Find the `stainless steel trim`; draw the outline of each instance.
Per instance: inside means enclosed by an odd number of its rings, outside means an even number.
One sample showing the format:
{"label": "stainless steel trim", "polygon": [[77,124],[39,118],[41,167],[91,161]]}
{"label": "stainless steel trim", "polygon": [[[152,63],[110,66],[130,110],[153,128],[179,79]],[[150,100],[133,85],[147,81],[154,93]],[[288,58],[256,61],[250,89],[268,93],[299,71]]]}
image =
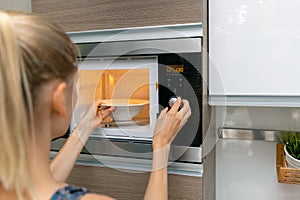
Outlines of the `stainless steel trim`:
{"label": "stainless steel trim", "polygon": [[244,129],[226,128],[221,128],[220,131],[220,138],[225,139],[232,139],[251,140],[260,140],[274,142],[279,142],[279,135],[280,135],[282,131],[280,130],[269,130],[249,129]]}
{"label": "stainless steel trim", "polygon": [[138,41],[133,41],[113,42],[103,43],[83,44],[79,44],[79,48],[82,56],[95,57],[121,56],[124,55],[153,55],[165,53],[186,53],[201,52],[202,50],[201,38],[179,38],[177,39],[150,40]]}
{"label": "stainless steel trim", "polygon": [[[93,155],[81,154],[78,158],[76,163],[79,164],[94,166],[103,167],[108,167],[123,171],[129,170],[132,171],[149,172],[151,169],[151,160],[147,159],[143,159],[129,158],[109,156]],[[170,174],[187,175],[185,176],[203,177],[203,164],[186,163],[182,163],[174,162],[169,164],[168,169],[168,173]],[[57,151],[50,151],[50,160],[56,155]]]}
{"label": "stainless steel trim", "polygon": [[121,41],[144,40],[162,39],[171,38],[196,37],[201,37],[203,34],[202,27],[202,23],[191,23],[189,24],[180,24],[174,25],[156,26],[140,27],[117,29],[95,30],[91,31],[71,32],[68,33],[69,36],[74,43],[85,43],[102,42]]}
{"label": "stainless steel trim", "polygon": [[260,96],[240,95],[209,95],[209,105],[218,106],[255,106],[272,107],[276,106],[277,107],[300,107],[300,96]]}
{"label": "stainless steel trim", "polygon": [[[88,140],[82,152],[83,153],[95,155],[110,156],[123,157],[139,159],[152,159],[152,147],[151,142],[134,140],[126,140],[122,141],[121,139],[117,140],[105,140],[98,138],[94,138]],[[175,146],[171,146],[169,158],[170,161],[182,162],[191,163],[202,163],[202,147],[191,147]],[[60,139],[56,140],[51,143],[51,150],[58,151],[62,147],[66,140],[64,137]]]}

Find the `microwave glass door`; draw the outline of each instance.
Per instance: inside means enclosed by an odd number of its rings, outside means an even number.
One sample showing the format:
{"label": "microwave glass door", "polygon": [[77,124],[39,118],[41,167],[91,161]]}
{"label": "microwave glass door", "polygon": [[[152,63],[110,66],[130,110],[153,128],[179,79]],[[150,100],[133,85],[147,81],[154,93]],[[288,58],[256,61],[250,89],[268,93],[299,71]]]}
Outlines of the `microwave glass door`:
{"label": "microwave glass door", "polygon": [[116,107],[116,111],[111,114],[100,126],[93,131],[92,135],[107,138],[117,138],[145,140],[152,140],[153,132],[159,110],[158,95],[158,60],[156,56],[150,56],[146,57],[137,57],[105,58],[101,57],[95,58],[86,58],[82,60],[79,66],[79,76],[77,90],[77,100],[71,125],[71,131],[83,116],[92,102],[98,100],[104,100],[103,107],[112,105]]}

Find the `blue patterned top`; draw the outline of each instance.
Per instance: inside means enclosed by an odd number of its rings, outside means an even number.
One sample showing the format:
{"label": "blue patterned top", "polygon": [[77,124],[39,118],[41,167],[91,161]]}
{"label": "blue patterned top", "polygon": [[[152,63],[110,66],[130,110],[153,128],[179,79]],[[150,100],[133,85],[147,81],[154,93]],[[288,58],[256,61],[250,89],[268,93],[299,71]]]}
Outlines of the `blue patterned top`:
{"label": "blue patterned top", "polygon": [[90,193],[90,191],[85,188],[76,188],[70,185],[68,185],[56,191],[50,199],[51,200],[79,200],[86,194]]}

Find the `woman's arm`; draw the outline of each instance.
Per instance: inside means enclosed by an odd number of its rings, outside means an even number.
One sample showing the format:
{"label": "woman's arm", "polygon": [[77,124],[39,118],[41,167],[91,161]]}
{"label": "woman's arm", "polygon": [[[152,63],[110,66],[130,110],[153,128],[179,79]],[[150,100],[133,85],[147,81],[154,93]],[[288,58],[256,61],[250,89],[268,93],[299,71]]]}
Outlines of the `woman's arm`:
{"label": "woman's arm", "polygon": [[181,100],[180,96],[169,112],[167,108],[162,111],[159,117],[155,128],[153,140],[152,144],[153,150],[152,169],[144,198],[146,200],[150,200],[154,199],[161,200],[168,200],[168,176],[167,169],[169,152],[171,143],[178,132],[181,128],[187,121],[191,114],[190,107],[188,101],[182,100],[184,105],[179,112],[178,110],[181,104]]}
{"label": "woman's arm", "polygon": [[150,174],[150,178],[149,179],[148,184],[144,198],[146,200],[151,200],[155,199],[160,200],[167,200],[168,198],[168,180],[167,165],[169,152],[169,148],[166,148],[162,150],[157,152],[153,152],[152,166],[152,170]]}
{"label": "woman's arm", "polygon": [[108,108],[104,110],[98,110],[98,106],[103,102],[99,101],[92,104],[87,112],[77,126],[72,132],[69,136],[66,142],[51,162],[50,164],[50,168],[55,179],[59,181],[65,182],[71,172],[80,153],[94,128],[102,122],[114,109],[113,107]]}

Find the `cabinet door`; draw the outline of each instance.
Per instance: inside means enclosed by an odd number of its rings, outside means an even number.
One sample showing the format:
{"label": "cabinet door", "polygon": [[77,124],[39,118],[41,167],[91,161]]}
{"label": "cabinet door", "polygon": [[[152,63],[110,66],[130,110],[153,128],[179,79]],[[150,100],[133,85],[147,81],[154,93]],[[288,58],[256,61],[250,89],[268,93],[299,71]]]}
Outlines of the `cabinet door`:
{"label": "cabinet door", "polygon": [[[149,173],[139,171],[121,170],[96,166],[92,166],[82,165],[76,164],[70,176],[67,181],[69,183],[76,186],[85,187],[95,193],[107,195],[119,200],[139,200],[143,199],[149,177]],[[198,200],[202,199],[202,178],[190,176],[168,174],[168,189],[169,199],[174,200]]]}
{"label": "cabinet door", "polygon": [[217,105],[277,106],[300,106],[300,27],[300,1],[296,0],[209,0],[209,83],[210,105]]}
{"label": "cabinet door", "polygon": [[149,26],[175,24],[192,23],[198,23],[202,21],[202,0],[187,0],[183,1],[173,0],[101,0],[68,0],[64,1],[58,0],[32,0],[32,9],[34,13],[38,13],[57,23],[68,32],[71,31],[97,30],[104,29],[121,28]]}

